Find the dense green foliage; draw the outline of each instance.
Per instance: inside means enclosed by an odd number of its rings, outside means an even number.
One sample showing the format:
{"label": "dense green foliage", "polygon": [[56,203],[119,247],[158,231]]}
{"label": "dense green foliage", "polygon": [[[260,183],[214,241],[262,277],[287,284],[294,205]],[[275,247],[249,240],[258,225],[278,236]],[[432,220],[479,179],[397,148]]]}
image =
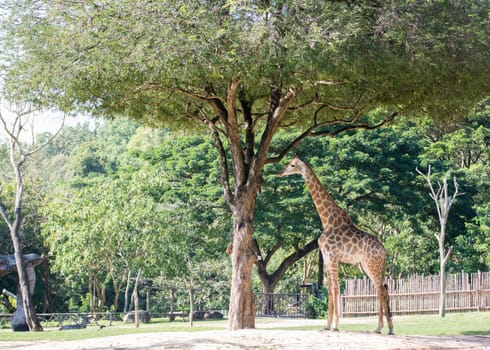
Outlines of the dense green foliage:
{"label": "dense green foliage", "polygon": [[[484,1],[396,1],[392,2],[312,1],[212,1],[200,2],[181,0],[160,2],[139,0],[69,3],[47,0],[16,0],[11,7],[7,1],[5,7],[11,11],[11,16],[5,20],[6,40],[4,58],[8,68],[5,80],[10,92],[23,97],[27,96],[43,104],[52,104],[68,109],[88,109],[99,114],[122,114],[154,122],[181,123],[194,112],[186,106],[191,98],[224,96],[230,82],[237,78],[242,80],[243,93],[263,109],[267,108],[271,83],[287,90],[291,86],[299,87],[298,104],[309,101],[317,94],[316,102],[326,106],[325,113],[331,106],[337,117],[344,112],[375,107],[381,105],[407,111],[421,110],[446,117],[459,115],[488,93],[488,3]],[[302,124],[308,124],[310,112],[319,106],[310,103],[312,109],[291,115],[291,119],[305,119]],[[327,120],[333,113],[318,114],[318,123]],[[25,50],[18,54],[19,46]]]}
{"label": "dense green foliage", "polygon": [[[169,288],[177,288],[176,308],[188,308],[187,291],[190,284],[196,289],[196,305],[201,308],[221,308],[226,306],[229,287],[229,261],[224,253],[231,230],[226,205],[222,198],[216,153],[211,140],[145,128],[127,121],[123,123],[108,122],[92,131],[85,125],[65,129],[61,136],[28,165],[28,188],[38,189],[38,195],[28,192],[24,233],[28,251],[49,252],[52,273],[50,282],[54,309],[58,311],[90,307],[89,292],[95,285],[97,309],[112,308],[122,311],[123,299],[114,297],[125,290],[128,270],[134,275],[141,268],[145,280],[152,280],[153,307],[164,310],[169,308]],[[387,272],[390,276],[438,273],[437,246],[432,234],[438,230],[437,218],[423,180],[416,175],[415,167],[423,168],[431,163],[441,176],[450,171],[456,175],[464,193],[456,202],[448,224],[448,245],[453,245],[454,253],[449,265],[454,270],[486,270],[490,267],[489,196],[489,148],[490,132],[488,103],[483,103],[457,127],[447,129],[433,123],[401,122],[389,128],[353,131],[335,138],[314,139],[304,143],[298,151],[301,157],[310,163],[334,198],[352,215],[359,226],[381,238],[390,253]],[[255,236],[263,252],[275,251],[267,270],[273,271],[287,255],[319,235],[321,224],[301,178],[279,179],[276,174],[281,165],[266,167],[264,191],[258,197]],[[277,287],[277,291],[298,292],[306,268],[301,261],[288,270]],[[358,269],[346,266],[343,270],[344,277],[359,275]],[[8,195],[9,176],[3,174],[3,196]],[[43,289],[40,277],[37,300],[41,309]],[[12,289],[13,279],[3,279],[1,285]],[[87,147],[97,145],[98,152],[86,153]],[[75,134],[81,139],[77,144],[68,142]],[[317,281],[315,267],[309,280]],[[0,252],[7,253],[11,247],[3,245]],[[463,156],[472,157],[472,161],[460,162]],[[262,291],[256,276],[256,291]]]}

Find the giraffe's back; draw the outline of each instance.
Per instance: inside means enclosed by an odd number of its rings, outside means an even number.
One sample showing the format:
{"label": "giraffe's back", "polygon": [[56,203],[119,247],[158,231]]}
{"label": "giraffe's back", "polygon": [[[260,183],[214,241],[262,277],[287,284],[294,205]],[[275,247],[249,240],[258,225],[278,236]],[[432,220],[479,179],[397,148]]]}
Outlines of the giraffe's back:
{"label": "giraffe's back", "polygon": [[375,236],[362,231],[354,226],[349,225],[325,231],[318,240],[319,246],[324,246],[332,257],[337,257],[338,262],[367,265],[375,264],[379,264],[381,258],[383,261],[383,266],[386,258],[386,252],[381,242]]}

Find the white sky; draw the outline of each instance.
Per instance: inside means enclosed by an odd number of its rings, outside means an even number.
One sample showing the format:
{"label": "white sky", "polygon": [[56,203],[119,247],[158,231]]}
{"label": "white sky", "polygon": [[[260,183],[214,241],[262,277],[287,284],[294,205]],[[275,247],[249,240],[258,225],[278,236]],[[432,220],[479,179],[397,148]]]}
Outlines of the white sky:
{"label": "white sky", "polygon": [[[47,131],[53,133],[57,132],[62,125],[63,115],[61,112],[34,112],[27,118],[26,116],[26,122],[21,135],[21,139],[26,142],[32,142],[32,129],[34,132],[34,136],[40,133]],[[87,116],[80,115],[75,117],[70,116],[65,118],[64,126],[75,126],[79,123],[83,123],[87,121],[92,125],[95,124],[95,119]],[[2,116],[6,119],[10,127],[15,115],[3,106],[0,106]],[[1,123],[0,126],[0,142],[6,140],[6,134]]]}

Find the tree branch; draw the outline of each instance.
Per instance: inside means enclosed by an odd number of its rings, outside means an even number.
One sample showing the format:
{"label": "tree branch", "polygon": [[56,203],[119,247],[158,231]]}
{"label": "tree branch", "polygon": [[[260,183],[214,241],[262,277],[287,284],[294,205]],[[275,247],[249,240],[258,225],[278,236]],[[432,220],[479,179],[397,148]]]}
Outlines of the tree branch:
{"label": "tree branch", "polygon": [[394,112],[391,114],[381,122],[377,124],[373,125],[367,124],[368,123],[350,125],[335,131],[331,132],[330,131],[314,132],[310,135],[313,136],[329,136],[333,137],[343,132],[350,130],[358,129],[371,130],[377,129],[383,126],[392,122],[394,118],[398,115],[398,112]]}
{"label": "tree branch", "polygon": [[302,249],[297,250],[284,259],[276,270],[271,276],[272,280],[280,278],[286,270],[290,266],[294,263],[302,258],[312,251],[318,248],[318,239],[316,238],[307,243]]}
{"label": "tree branch", "polygon": [[54,135],[53,135],[45,142],[32,150],[24,154],[24,158],[26,158],[38,152],[45,147],[51,143],[62,131],[63,130],[66,118],[66,114],[64,114],[63,117],[62,122],[60,126]]}
{"label": "tree branch", "polygon": [[387,117],[381,122],[375,125],[365,124],[356,124],[347,126],[336,131],[331,131],[315,132],[314,130],[324,127],[340,124],[349,124],[353,123],[357,120],[357,116],[354,116],[351,120],[341,119],[337,119],[330,121],[319,123],[317,121],[317,114],[326,106],[322,104],[314,113],[314,120],[313,125],[308,128],[284,148],[277,156],[268,158],[265,164],[280,162],[289,152],[300,144],[305,138],[309,137],[328,136],[333,137],[348,130],[359,129],[373,130],[381,127],[393,121],[393,120],[398,114],[398,112],[394,112]]}
{"label": "tree branch", "polygon": [[443,259],[442,264],[445,265],[446,265],[447,262],[452,252],[453,247],[451,246],[450,246]]}
{"label": "tree branch", "polygon": [[[296,96],[297,92],[297,88],[291,87],[287,93],[279,102],[275,109],[270,114],[268,118],[267,126],[262,136],[261,142],[259,148],[257,152],[257,160],[259,164],[259,169],[264,164],[270,163],[267,158],[267,152],[271,143],[273,135],[279,126],[282,119],[291,104]],[[273,99],[274,92],[272,90],[271,94]],[[271,106],[272,109],[272,103]]]}
{"label": "tree branch", "polygon": [[219,155],[220,163],[220,182],[223,188],[224,194],[224,198],[231,209],[233,208],[234,202],[232,192],[230,186],[228,163],[226,152],[225,148],[222,141],[220,137],[220,131],[216,124],[217,120],[212,121],[207,118],[204,113],[199,107],[192,113],[188,111],[187,115],[191,118],[197,119],[205,125],[210,129],[212,138]]}
{"label": "tree branch", "polygon": [[8,216],[2,204],[0,202],[0,214],[7,225],[8,225],[10,231],[11,229],[12,231],[12,223],[8,217]]}
{"label": "tree branch", "polygon": [[234,174],[236,182],[235,186],[240,186],[246,182],[248,170],[243,151],[241,146],[240,133],[237,113],[235,104],[237,91],[240,84],[240,79],[233,79],[228,87],[226,101],[226,108],[227,112],[225,121],[226,135],[227,136],[234,168]]}

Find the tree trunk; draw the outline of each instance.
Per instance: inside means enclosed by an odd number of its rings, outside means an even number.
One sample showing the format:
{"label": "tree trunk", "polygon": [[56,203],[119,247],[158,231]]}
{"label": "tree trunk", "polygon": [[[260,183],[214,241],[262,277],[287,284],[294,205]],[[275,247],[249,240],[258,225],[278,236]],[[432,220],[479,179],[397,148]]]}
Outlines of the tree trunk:
{"label": "tree trunk", "polygon": [[439,317],[445,317],[445,309],[446,291],[446,287],[447,273],[446,268],[447,262],[452,252],[452,247],[449,248],[446,253],[444,246],[444,240],[446,232],[445,227],[445,223],[441,223],[441,229],[439,242],[440,264],[440,289],[439,312]]}
{"label": "tree trunk", "polygon": [[[43,329],[36,315],[34,304],[32,300],[32,296],[34,291],[34,286],[30,287],[29,284],[27,270],[23,260],[22,248],[19,235],[20,227],[20,222],[13,225],[13,229],[11,231],[11,236],[14,248],[14,253],[20,288],[22,296],[21,300],[16,301],[18,302],[22,302],[25,313],[27,325],[31,331],[42,331]],[[20,212],[20,208],[17,208],[16,213],[16,222],[20,221],[21,214]]]}
{"label": "tree trunk", "polygon": [[88,284],[89,296],[89,300],[90,312],[93,313],[95,312],[95,290],[94,281],[92,275],[92,273],[89,273]]}
{"label": "tree trunk", "polygon": [[[49,263],[47,258],[44,258],[43,261],[44,281],[45,291],[44,312],[47,313],[53,313],[52,301],[51,297],[50,278],[50,272]],[[45,252],[42,253],[45,254]]]}
{"label": "tree trunk", "polygon": [[149,314],[150,310],[150,291],[151,291],[150,287],[147,287],[146,292],[146,310]]}
{"label": "tree trunk", "polygon": [[126,314],[129,310],[129,294],[130,286],[131,274],[131,270],[128,270],[126,288],[125,293],[125,297],[123,313]]}
{"label": "tree trunk", "polygon": [[113,312],[117,312],[119,300],[121,289],[121,284],[115,281],[113,282],[114,290],[114,300],[112,310],[113,308]]}
{"label": "tree trunk", "polygon": [[262,290],[263,294],[262,303],[262,307],[261,307],[263,315],[274,315],[275,308],[274,305],[274,301],[273,292],[274,294],[276,284],[266,283],[265,284],[263,280],[262,285]]}
{"label": "tree trunk", "polygon": [[139,270],[135,281],[135,285],[133,293],[133,297],[135,309],[135,324],[136,328],[139,328],[139,300],[138,289],[139,281],[141,273],[141,270]]}
{"label": "tree trunk", "polygon": [[253,206],[247,207],[243,206],[241,211],[239,207],[233,214],[234,223],[233,248],[231,255],[232,265],[232,277],[229,312],[229,329],[234,330],[251,328],[255,328],[255,303],[252,288],[251,278],[253,266],[257,259],[252,246],[253,224]]}
{"label": "tree trunk", "polygon": [[170,288],[170,313],[172,316],[174,312],[175,296],[176,288],[172,288],[174,287]]}
{"label": "tree trunk", "polygon": [[112,306],[112,310],[113,312],[117,312],[122,285],[122,281],[117,277],[116,276],[113,268],[109,268],[109,272],[113,283],[114,293],[114,301]]}
{"label": "tree trunk", "polygon": [[439,316],[441,317],[445,317],[445,303],[446,297],[445,299],[446,285],[446,276],[445,263],[444,265],[441,259],[440,274],[440,295],[439,312]]}
{"label": "tree trunk", "polygon": [[188,290],[189,296],[189,307],[190,305],[189,312],[189,326],[193,326],[194,307],[194,293],[193,284],[191,280],[189,283],[189,292]]}

